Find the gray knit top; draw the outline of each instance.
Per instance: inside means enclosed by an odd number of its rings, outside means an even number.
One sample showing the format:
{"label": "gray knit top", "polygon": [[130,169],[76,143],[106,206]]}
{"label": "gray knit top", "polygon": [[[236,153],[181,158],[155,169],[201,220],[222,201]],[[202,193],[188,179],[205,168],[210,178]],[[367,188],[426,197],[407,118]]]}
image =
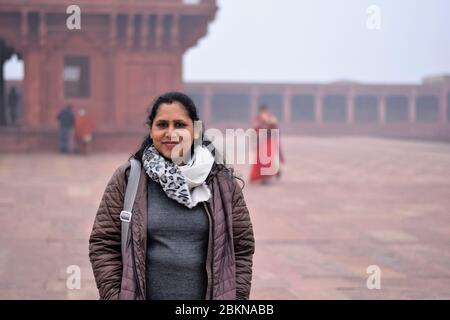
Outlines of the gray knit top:
{"label": "gray knit top", "polygon": [[154,300],[205,300],[207,283],[206,264],[206,258],[209,229],[209,221],[202,203],[191,209],[167,197],[160,184],[149,179],[148,192],[147,250],[146,257],[146,274],[147,282],[146,291],[147,299]]}

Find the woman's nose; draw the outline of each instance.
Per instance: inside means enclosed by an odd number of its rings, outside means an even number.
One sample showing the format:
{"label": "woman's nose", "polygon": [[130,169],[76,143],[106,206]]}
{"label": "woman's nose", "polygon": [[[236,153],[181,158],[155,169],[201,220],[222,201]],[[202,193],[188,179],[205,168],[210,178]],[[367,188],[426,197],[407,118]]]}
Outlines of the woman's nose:
{"label": "woman's nose", "polygon": [[174,129],[171,133],[171,137],[170,135],[172,141],[177,141],[179,139],[179,135],[177,131],[175,130]]}
{"label": "woman's nose", "polygon": [[168,138],[173,141],[178,139],[178,134],[175,129],[171,126],[169,127],[168,127],[165,133],[166,138]]}

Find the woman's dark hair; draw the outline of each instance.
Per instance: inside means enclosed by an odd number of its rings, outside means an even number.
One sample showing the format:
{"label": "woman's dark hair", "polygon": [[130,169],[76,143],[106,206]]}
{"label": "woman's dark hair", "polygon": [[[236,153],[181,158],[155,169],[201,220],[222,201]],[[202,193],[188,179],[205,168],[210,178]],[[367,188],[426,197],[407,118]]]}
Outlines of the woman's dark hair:
{"label": "woman's dark hair", "polygon": [[[149,110],[149,114],[146,121],[146,125],[150,129],[161,105],[165,103],[170,105],[174,102],[179,102],[184,107],[190,118],[193,122],[200,120],[194,101],[186,94],[179,92],[168,92],[159,96],[153,103]],[[216,163],[220,171],[223,170],[231,176],[243,182],[243,187],[245,186],[245,182],[241,178],[234,175],[234,170],[226,165],[225,160],[215,148],[211,141],[205,138],[204,133],[204,123],[200,135],[202,145],[207,146],[215,158],[220,157],[223,163]],[[138,151],[134,153],[131,157],[141,162],[142,163],[143,152],[154,143],[149,134],[147,134]],[[193,152],[194,142],[191,148],[191,155]]]}

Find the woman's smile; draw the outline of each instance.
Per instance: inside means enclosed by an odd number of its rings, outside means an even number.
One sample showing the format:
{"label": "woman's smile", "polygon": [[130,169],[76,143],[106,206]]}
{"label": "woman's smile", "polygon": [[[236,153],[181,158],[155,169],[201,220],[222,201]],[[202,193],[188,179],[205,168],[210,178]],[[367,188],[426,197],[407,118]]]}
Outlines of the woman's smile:
{"label": "woman's smile", "polygon": [[177,144],[178,146],[179,142],[169,141],[167,142],[163,142],[163,144],[166,148],[173,149]]}

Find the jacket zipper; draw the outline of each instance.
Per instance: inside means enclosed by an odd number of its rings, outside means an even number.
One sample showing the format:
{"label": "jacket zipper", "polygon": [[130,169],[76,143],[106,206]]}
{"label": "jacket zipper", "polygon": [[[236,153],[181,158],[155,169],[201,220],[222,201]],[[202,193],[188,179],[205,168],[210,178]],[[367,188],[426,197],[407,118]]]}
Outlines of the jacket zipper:
{"label": "jacket zipper", "polygon": [[130,238],[132,249],[131,247],[132,253],[132,257],[133,271],[135,279],[136,284],[138,291],[139,296],[144,298],[144,296],[142,293],[138,276],[135,258],[134,246],[133,235],[133,231],[132,233],[133,227],[133,218],[130,224]]}
{"label": "jacket zipper", "polygon": [[203,202],[204,207],[208,216],[210,226],[209,230],[208,241],[208,246],[206,263],[207,281],[207,291],[206,300],[212,300],[213,294],[213,288],[212,284],[213,280],[213,269],[211,265],[212,263],[212,257],[214,257],[214,246],[210,244],[214,242],[212,238],[214,234],[213,229],[214,227],[212,221],[212,217],[209,210],[206,202]]}

